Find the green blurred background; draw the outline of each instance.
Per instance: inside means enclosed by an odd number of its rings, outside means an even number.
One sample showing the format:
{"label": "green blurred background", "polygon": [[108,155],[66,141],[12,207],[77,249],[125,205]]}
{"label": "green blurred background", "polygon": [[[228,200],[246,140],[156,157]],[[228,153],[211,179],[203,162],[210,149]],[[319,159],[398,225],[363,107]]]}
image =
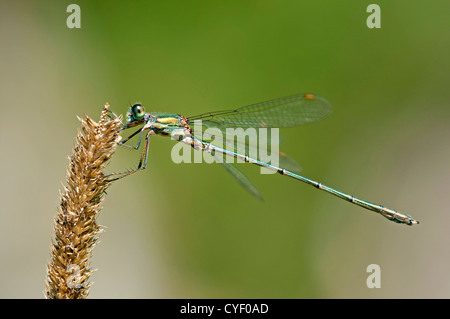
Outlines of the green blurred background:
{"label": "green blurred background", "polygon": [[[381,30],[366,27],[368,1],[263,1],[76,1],[81,8],[81,30],[66,27],[68,1],[2,1],[0,7],[0,106],[1,153],[0,210],[0,298],[42,298],[55,216],[61,187],[79,123],[76,117],[88,114],[97,120],[104,102],[110,102],[113,112],[125,114],[129,104],[140,100],[150,111],[172,112],[187,115],[238,107],[296,93],[311,92],[326,97],[334,107],[331,116],[315,124],[281,131],[284,141],[281,150],[300,162],[304,175],[364,199],[403,211],[422,221],[415,227],[399,225],[296,181],[277,175],[259,175],[259,167],[247,166],[243,168],[266,199],[260,203],[243,190],[218,164],[174,164],[169,155],[174,142],[161,136],[152,139],[148,169],[111,185],[98,222],[106,227],[94,252],[91,298],[387,298],[450,297],[449,207],[450,71],[449,1],[375,1],[381,8]],[[135,167],[140,153],[120,148],[107,170],[113,172]],[[377,263],[381,268],[381,289],[368,289],[366,266]]]}

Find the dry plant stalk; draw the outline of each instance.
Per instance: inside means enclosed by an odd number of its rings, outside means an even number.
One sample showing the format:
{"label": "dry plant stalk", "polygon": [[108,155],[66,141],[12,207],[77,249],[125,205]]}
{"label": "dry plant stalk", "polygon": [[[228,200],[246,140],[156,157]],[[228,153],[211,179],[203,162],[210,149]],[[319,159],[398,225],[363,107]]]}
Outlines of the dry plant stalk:
{"label": "dry plant stalk", "polygon": [[113,154],[120,138],[120,119],[109,119],[107,115],[108,103],[102,113],[98,124],[86,115],[85,119],[81,119],[82,130],[77,133],[76,144],[70,159],[70,163],[67,169],[67,183],[68,187],[64,186],[64,192],[60,193],[61,199],[54,225],[55,236],[51,248],[51,259],[47,267],[46,297],[52,299],[79,299],[88,297],[90,285],[89,279],[93,271],[90,267],[90,262],[92,255],[92,251],[98,239],[100,228],[96,221],[103,201],[103,195],[110,183],[104,175],[102,171]]}

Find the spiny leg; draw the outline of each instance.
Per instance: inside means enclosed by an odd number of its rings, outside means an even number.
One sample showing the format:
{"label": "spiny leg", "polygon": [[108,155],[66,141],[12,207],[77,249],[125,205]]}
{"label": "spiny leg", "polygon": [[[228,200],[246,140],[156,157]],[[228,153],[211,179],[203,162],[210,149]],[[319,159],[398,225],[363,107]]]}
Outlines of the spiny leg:
{"label": "spiny leg", "polygon": [[[140,170],[142,170],[146,168],[148,155],[149,143],[150,139],[150,135],[155,134],[153,130],[151,130],[147,133],[146,138],[146,142],[137,168],[133,170],[117,173],[112,173],[108,175],[108,177],[114,175],[123,175],[113,179],[108,180],[111,182],[112,181],[118,180],[122,178],[130,175]],[[144,130],[141,131],[143,132]]]}
{"label": "spiny leg", "polygon": [[147,134],[146,139],[146,143],[144,147],[138,167],[135,171],[145,169],[147,165],[148,151],[149,147],[150,135],[155,134],[153,130],[150,130]]}
{"label": "spiny leg", "polygon": [[[143,134],[143,132],[146,130],[143,128],[141,128],[129,136],[125,139],[119,142],[118,144],[121,145],[137,150],[140,146],[141,141]],[[136,146],[128,145],[130,144],[124,144],[128,141],[133,137],[139,133],[139,132],[141,133],[137,144]]]}
{"label": "spiny leg", "polygon": [[[121,145],[131,148],[136,149],[136,150],[139,148],[143,134],[144,128],[141,128],[129,136],[125,139],[119,142],[118,144]],[[128,125],[122,122],[121,117],[117,116],[115,113],[108,109],[107,111],[113,115],[108,114],[108,116],[112,119],[118,119],[120,122],[122,126],[121,129],[123,130],[129,128]],[[124,144],[137,134],[139,134],[137,133],[141,132],[138,142],[136,146],[128,145],[130,144]]]}
{"label": "spiny leg", "polygon": [[108,115],[109,118],[111,119],[115,119],[119,120],[122,126],[126,126],[125,125],[122,121],[122,120],[121,116],[116,115],[115,113],[108,109],[107,112],[112,114],[113,116],[114,114],[114,118],[109,114]]}
{"label": "spiny leg", "polygon": [[[142,128],[141,128],[129,136],[124,140],[118,143],[120,145],[121,145],[137,150],[139,149],[144,130],[146,129]],[[141,133],[137,144],[136,146],[133,146],[125,143],[137,134],[140,132]],[[120,179],[132,173],[129,173],[134,171],[126,171],[124,172],[116,173],[112,173],[107,176],[118,175],[126,174],[122,176],[111,180],[109,181],[114,181],[118,179]],[[142,160],[142,155],[141,157],[141,162]],[[148,140],[147,143],[148,145]]]}

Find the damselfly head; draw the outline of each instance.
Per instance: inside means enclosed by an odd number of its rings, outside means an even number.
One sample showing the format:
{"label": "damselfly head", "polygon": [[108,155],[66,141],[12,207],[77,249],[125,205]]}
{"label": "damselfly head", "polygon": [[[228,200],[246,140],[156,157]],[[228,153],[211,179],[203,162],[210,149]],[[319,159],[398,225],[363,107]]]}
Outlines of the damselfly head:
{"label": "damselfly head", "polygon": [[145,108],[140,104],[134,104],[129,110],[127,114],[127,119],[128,123],[131,123],[135,121],[139,121],[143,119],[145,115]]}

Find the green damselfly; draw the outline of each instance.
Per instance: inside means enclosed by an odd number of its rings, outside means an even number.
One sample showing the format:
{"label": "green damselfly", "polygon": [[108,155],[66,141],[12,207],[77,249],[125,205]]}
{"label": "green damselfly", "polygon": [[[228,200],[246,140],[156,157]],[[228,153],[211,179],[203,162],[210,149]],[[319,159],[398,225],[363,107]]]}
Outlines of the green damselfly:
{"label": "green damselfly", "polygon": [[[141,104],[135,104],[131,106],[127,115],[127,122],[122,125],[123,130],[138,126],[142,127],[119,143],[137,150],[139,147],[145,132],[145,142],[139,163],[136,169],[120,173],[114,173],[110,175],[120,176],[110,180],[116,180],[146,168],[147,163],[149,143],[151,135],[163,135],[171,137],[194,148],[214,155],[219,154],[233,157],[242,161],[257,165],[303,182],[354,204],[375,212],[394,222],[411,225],[420,223],[410,216],[389,208],[360,199],[327,186],[319,182],[304,177],[281,165],[277,166],[264,162],[256,158],[221,147],[199,137],[197,132],[193,128],[197,122],[201,121],[211,127],[215,126],[222,131],[227,127],[256,128],[273,128],[292,127],[315,122],[327,116],[331,111],[331,105],[324,98],[311,94],[299,94],[256,104],[228,111],[211,112],[191,117],[185,117],[178,114],[152,113],[147,113]],[[227,163],[223,163],[226,169],[248,190],[258,198],[259,194],[249,180],[236,168]],[[125,143],[130,139],[139,134],[139,138],[136,147]]]}

